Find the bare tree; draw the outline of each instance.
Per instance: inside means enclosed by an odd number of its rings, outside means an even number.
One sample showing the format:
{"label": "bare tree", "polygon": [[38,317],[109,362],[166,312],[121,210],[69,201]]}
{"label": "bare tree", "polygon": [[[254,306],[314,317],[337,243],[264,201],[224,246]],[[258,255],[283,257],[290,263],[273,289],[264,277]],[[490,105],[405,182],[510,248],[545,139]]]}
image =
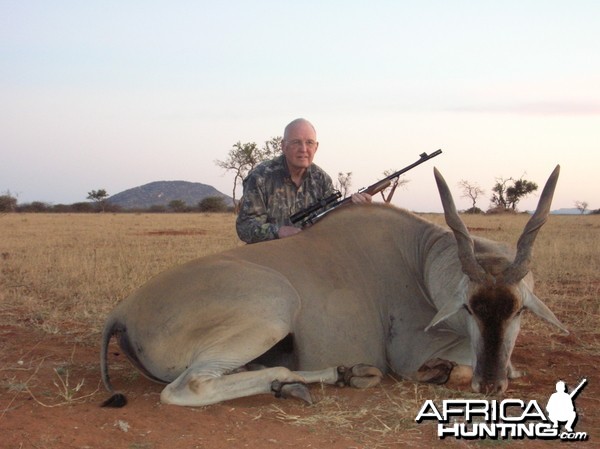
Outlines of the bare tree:
{"label": "bare tree", "polygon": [[[410,180],[403,178],[399,176],[394,179],[389,186],[384,189],[380,191],[381,196],[385,203],[389,203],[390,202],[397,187],[401,187],[404,186],[410,182]],[[384,177],[388,177],[399,170],[395,170],[390,169],[383,172]]]}
{"label": "bare tree", "polygon": [[335,188],[342,194],[342,198],[345,198],[348,194],[349,190],[351,186],[351,182],[352,172],[343,173],[339,171],[337,179],[335,183]]}
{"label": "bare tree", "polygon": [[581,214],[585,214],[585,213],[587,210],[589,204],[585,201],[575,201],[575,207],[579,210]]}
{"label": "bare tree", "polygon": [[476,183],[472,183],[466,180],[460,180],[458,185],[462,190],[461,198],[469,198],[472,202],[472,207],[468,210],[471,214],[480,211],[476,206],[476,202],[479,196],[485,193],[483,189],[478,185]]}

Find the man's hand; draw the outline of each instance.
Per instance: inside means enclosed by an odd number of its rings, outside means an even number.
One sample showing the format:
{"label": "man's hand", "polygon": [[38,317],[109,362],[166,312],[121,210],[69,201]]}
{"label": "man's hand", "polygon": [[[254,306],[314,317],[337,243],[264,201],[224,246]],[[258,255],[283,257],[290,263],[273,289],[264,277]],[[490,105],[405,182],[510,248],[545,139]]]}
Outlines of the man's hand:
{"label": "man's hand", "polygon": [[277,233],[279,239],[289,237],[298,233],[302,231],[300,230],[302,229],[291,226],[284,226],[280,227]]}
{"label": "man's hand", "polygon": [[357,204],[367,204],[372,202],[372,197],[370,194],[364,193],[356,193],[352,195],[351,199],[352,203]]}

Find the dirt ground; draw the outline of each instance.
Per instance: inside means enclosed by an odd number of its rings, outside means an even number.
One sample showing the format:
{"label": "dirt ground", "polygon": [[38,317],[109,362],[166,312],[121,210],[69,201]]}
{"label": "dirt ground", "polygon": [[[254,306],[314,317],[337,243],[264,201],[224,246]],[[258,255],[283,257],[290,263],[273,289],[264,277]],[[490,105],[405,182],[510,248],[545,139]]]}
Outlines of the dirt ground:
{"label": "dirt ground", "polygon": [[[187,408],[163,405],[159,401],[161,386],[138,375],[113,345],[110,356],[111,372],[114,383],[128,394],[129,404],[121,409],[109,409],[98,406],[108,396],[100,382],[98,345],[81,329],[59,335],[45,334],[15,310],[3,310],[1,323],[14,322],[0,327],[0,359],[4,362],[0,368],[0,448],[107,448],[151,449],[162,448],[326,448],[331,449],[409,447],[426,447],[439,445],[434,422],[415,423],[414,418],[424,400],[467,397],[469,388],[459,391],[386,379],[381,387],[363,391],[322,386],[310,386],[316,403],[310,406],[297,401],[276,399],[268,395],[237,400],[201,408]],[[541,338],[523,329],[512,357],[516,366],[527,371],[527,376],[512,382],[505,397],[537,400],[544,406],[558,379],[564,379],[571,389],[584,377],[589,381],[575,401],[579,418],[575,430],[588,433],[588,441],[566,443],[570,447],[600,447],[600,419],[598,358],[585,356],[585,351],[572,352],[565,348],[599,344],[588,340],[596,335],[583,335],[573,332],[567,336],[553,333]],[[446,439],[443,445],[454,447],[501,444],[506,441],[473,441]],[[524,439],[510,441],[511,446],[546,447],[565,443]],[[382,406],[393,413],[379,416]]]}

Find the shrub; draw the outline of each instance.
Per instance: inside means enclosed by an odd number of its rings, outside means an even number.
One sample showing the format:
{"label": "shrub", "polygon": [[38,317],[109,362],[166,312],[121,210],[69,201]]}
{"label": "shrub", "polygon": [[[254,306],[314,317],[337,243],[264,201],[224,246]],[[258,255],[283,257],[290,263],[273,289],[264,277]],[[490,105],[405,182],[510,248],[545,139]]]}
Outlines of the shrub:
{"label": "shrub", "polygon": [[75,212],[86,213],[95,211],[95,208],[93,204],[89,202],[77,202],[79,203],[74,203],[70,206],[72,211]]}
{"label": "shrub", "polygon": [[476,207],[471,207],[471,208],[464,210],[463,213],[470,214],[482,214],[483,212],[480,208]]}
{"label": "shrub", "polygon": [[16,209],[17,203],[17,199],[11,195],[8,191],[5,195],[0,195],[0,212],[14,212]]}
{"label": "shrub", "polygon": [[224,198],[219,196],[209,196],[200,201],[198,205],[199,212],[223,212],[227,211],[227,207],[225,203]]}
{"label": "shrub", "polygon": [[505,208],[501,206],[499,207],[495,207],[491,208],[486,211],[486,214],[508,214],[515,215],[516,211],[512,209],[508,208]]}
{"label": "shrub", "polygon": [[34,201],[34,202],[27,204],[21,205],[17,207],[17,211],[20,212],[31,212],[35,213],[48,212],[49,208],[48,204],[38,201]]}

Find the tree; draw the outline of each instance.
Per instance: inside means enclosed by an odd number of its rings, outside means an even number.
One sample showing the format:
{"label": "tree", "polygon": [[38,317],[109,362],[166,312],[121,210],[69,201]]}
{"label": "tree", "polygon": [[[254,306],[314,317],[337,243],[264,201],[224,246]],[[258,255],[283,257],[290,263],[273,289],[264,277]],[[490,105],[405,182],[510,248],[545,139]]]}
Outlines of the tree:
{"label": "tree", "polygon": [[575,207],[579,210],[581,214],[585,214],[585,211],[586,213],[588,207],[588,203],[585,201],[575,201]]}
{"label": "tree", "polygon": [[510,181],[510,178],[506,180],[497,178],[496,183],[492,189],[493,194],[492,195],[491,201],[494,206],[501,209],[507,209],[507,201],[505,197],[506,188],[506,184]]}
{"label": "tree", "polygon": [[516,210],[516,206],[519,201],[526,196],[531,193],[538,189],[538,185],[533,182],[522,179],[515,180],[513,186],[507,188],[506,193],[506,197],[509,204],[512,210]]}
{"label": "tree", "polygon": [[106,211],[105,210],[105,200],[109,195],[106,191],[105,189],[101,189],[97,190],[93,190],[89,192],[88,193],[87,199],[92,200],[101,208],[102,212]]}
{"label": "tree", "polygon": [[223,197],[219,196],[209,196],[201,200],[198,205],[199,212],[225,212],[227,209],[227,205],[226,205]]}
{"label": "tree", "polygon": [[12,195],[9,190],[6,193],[0,196],[0,212],[15,212],[17,205],[17,198]]}
{"label": "tree", "polygon": [[[396,177],[391,183],[388,187],[380,191],[380,193],[385,203],[390,203],[394,193],[397,187],[401,187],[411,182],[407,179],[399,177]],[[383,171],[384,178],[389,176],[398,171],[399,170],[390,170]]]}
{"label": "tree", "polygon": [[215,160],[215,164],[227,171],[232,171],[234,175],[233,191],[232,195],[234,206],[237,212],[238,202],[236,199],[236,191],[238,186],[252,169],[262,161],[273,158],[281,151],[282,141],[282,137],[275,137],[270,140],[266,141],[263,147],[259,148],[255,142],[242,143],[238,141],[229,152],[226,161]]}
{"label": "tree", "polygon": [[[536,183],[526,180],[522,178],[515,180],[512,178],[505,179],[501,178],[496,178],[496,183],[492,189],[493,193],[491,200],[492,204],[498,208],[516,210],[516,205],[522,198],[535,191],[538,187]],[[508,183],[513,182],[512,186]]]}
{"label": "tree", "polygon": [[237,205],[236,194],[238,183],[241,183],[248,173],[258,162],[258,148],[256,143],[251,142],[242,144],[239,140],[228,153],[228,158],[224,161],[216,160],[215,163],[220,167],[228,171],[234,171],[234,178],[232,194],[234,205]]}
{"label": "tree", "polygon": [[282,149],[282,145],[283,139],[281,136],[277,136],[265,142],[264,146],[259,150],[259,157],[260,161],[272,159],[279,155]]}
{"label": "tree", "polygon": [[479,187],[476,183],[472,183],[466,180],[461,180],[458,184],[462,191],[461,198],[469,198],[472,202],[472,207],[467,212],[474,213],[480,212],[480,209],[476,207],[476,202],[479,196],[485,194],[484,190]]}
{"label": "tree", "polygon": [[335,183],[335,188],[342,194],[342,198],[346,197],[351,186],[351,182],[352,172],[343,173],[339,171],[337,179]]}

